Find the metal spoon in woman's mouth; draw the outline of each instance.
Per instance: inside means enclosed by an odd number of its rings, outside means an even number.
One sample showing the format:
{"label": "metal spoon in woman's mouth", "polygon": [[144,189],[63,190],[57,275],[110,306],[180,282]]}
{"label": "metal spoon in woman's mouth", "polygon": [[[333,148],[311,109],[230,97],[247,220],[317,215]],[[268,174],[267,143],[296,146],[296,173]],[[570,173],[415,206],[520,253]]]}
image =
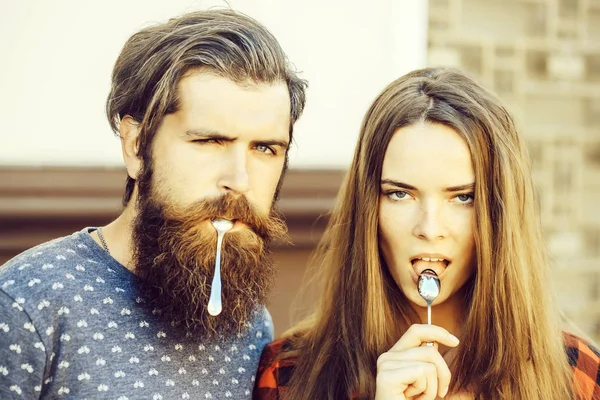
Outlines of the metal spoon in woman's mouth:
{"label": "metal spoon in woman's mouth", "polygon": [[211,222],[217,233],[217,242],[215,264],[215,268],[212,282],[209,302],[207,307],[209,314],[215,316],[220,314],[222,310],[222,299],[221,276],[220,270],[221,260],[221,253],[222,241],[224,234],[228,232],[233,226],[233,222],[225,219],[211,220]]}
{"label": "metal spoon in woman's mouth", "polygon": [[[428,325],[431,325],[431,307],[432,303],[438,296],[440,292],[441,288],[441,284],[436,272],[430,269],[425,269],[420,275],[418,279],[418,291],[420,296],[426,301],[427,305],[427,315]],[[433,343],[426,343],[426,346],[433,346]]]}

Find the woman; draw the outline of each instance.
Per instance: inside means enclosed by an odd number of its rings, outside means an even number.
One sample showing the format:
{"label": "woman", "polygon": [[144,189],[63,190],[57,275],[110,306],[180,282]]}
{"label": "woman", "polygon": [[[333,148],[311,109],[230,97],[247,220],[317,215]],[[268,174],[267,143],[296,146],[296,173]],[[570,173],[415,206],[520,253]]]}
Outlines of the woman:
{"label": "woman", "polygon": [[[391,84],[377,97],[365,116],[353,162],[341,190],[325,234],[315,256],[322,291],[313,316],[267,347],[263,355],[254,395],[259,399],[434,399],[441,397],[456,399],[599,399],[598,351],[579,337],[561,331],[560,320],[549,286],[547,258],[542,237],[526,147],[506,109],[486,90],[454,69],[423,69],[407,74]],[[417,291],[417,277],[427,268],[438,274],[442,288],[432,307],[433,325],[426,325],[426,304]]]}

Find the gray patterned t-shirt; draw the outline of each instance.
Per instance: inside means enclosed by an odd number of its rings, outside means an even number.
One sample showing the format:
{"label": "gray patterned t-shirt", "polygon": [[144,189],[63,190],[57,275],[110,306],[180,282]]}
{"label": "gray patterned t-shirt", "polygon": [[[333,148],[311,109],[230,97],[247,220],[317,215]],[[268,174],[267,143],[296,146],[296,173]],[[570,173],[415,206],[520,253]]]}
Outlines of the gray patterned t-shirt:
{"label": "gray patterned t-shirt", "polygon": [[266,309],[261,309],[247,331],[235,337],[206,342],[192,336],[179,340],[172,339],[170,330],[158,325],[157,317],[136,294],[138,278],[106,253],[90,236],[88,228],[68,236],[40,245],[19,255],[0,268],[0,399],[152,399],[250,399],[259,358],[263,348],[273,337],[271,318]]}

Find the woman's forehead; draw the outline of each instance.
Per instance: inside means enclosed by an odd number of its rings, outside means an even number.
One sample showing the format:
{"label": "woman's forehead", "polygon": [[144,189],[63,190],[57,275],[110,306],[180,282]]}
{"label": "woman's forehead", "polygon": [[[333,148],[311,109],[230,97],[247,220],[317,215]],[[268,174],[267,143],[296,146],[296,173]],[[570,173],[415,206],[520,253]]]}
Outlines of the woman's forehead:
{"label": "woman's forehead", "polygon": [[470,152],[467,144],[461,136],[453,129],[441,124],[419,123],[398,129],[394,134],[386,150],[382,170],[382,179],[400,180],[417,187],[419,182],[432,181],[445,185],[454,186],[473,183],[474,175]]}

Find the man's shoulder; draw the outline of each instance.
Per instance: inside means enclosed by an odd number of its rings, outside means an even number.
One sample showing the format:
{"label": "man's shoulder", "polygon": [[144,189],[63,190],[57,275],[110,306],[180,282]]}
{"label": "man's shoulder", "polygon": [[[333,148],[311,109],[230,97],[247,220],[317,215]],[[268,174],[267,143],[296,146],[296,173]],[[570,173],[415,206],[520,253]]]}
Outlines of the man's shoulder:
{"label": "man's shoulder", "polygon": [[250,325],[250,331],[253,332],[255,337],[263,339],[267,341],[267,343],[273,341],[274,331],[272,318],[266,307],[260,307],[255,313],[255,317]]}
{"label": "man's shoulder", "polygon": [[254,316],[245,329],[238,333],[227,337],[222,337],[218,340],[225,345],[239,350],[243,348],[248,356],[257,364],[264,347],[273,340],[273,325],[271,317],[267,309],[263,305],[254,312]]}
{"label": "man's shoulder", "polygon": [[78,231],[66,236],[56,238],[37,245],[28,249],[8,260],[5,264],[0,266],[0,273],[4,273],[14,267],[29,263],[36,263],[49,261],[53,256],[55,257],[64,252],[77,253],[77,249],[85,248],[88,247],[84,243],[81,237],[83,231]]}
{"label": "man's shoulder", "polygon": [[54,239],[31,248],[15,256],[0,267],[0,289],[12,298],[21,297],[25,294],[32,299],[36,293],[45,293],[46,296],[53,290],[58,296],[58,290],[63,289],[68,281],[75,280],[78,272],[83,272],[92,265],[98,263],[97,258],[98,249],[93,248],[94,243],[91,237],[86,238],[81,230],[70,235]]}

